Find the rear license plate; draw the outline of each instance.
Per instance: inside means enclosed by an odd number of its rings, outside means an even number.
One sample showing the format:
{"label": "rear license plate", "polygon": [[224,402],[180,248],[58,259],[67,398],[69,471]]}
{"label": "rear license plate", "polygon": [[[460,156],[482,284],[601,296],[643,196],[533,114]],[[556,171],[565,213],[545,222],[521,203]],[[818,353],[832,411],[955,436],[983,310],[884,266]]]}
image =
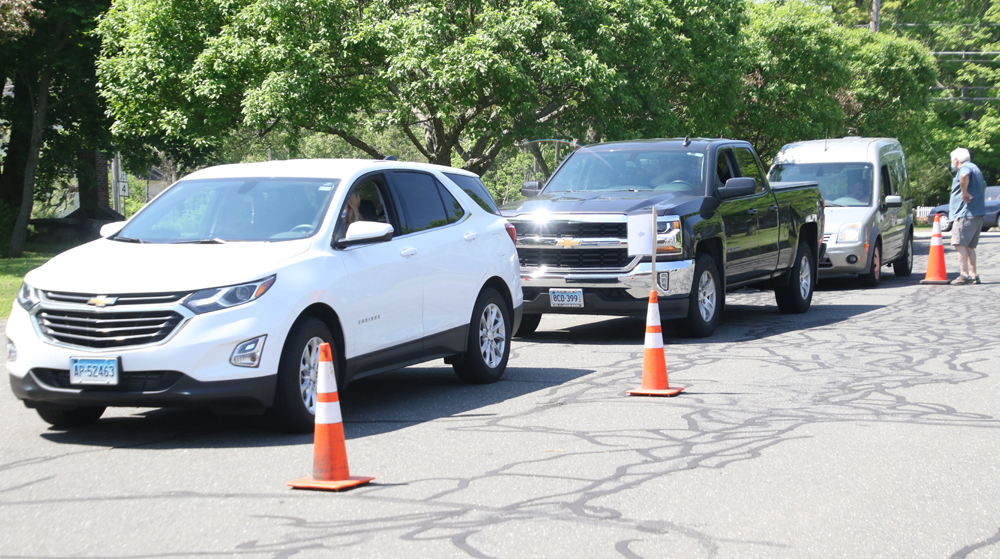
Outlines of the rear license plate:
{"label": "rear license plate", "polygon": [[75,385],[117,385],[119,381],[118,358],[97,359],[89,358],[76,358],[70,357],[70,384]]}
{"label": "rear license plate", "polygon": [[580,308],[584,307],[583,293],[583,289],[549,289],[550,303],[551,307],[575,307]]}

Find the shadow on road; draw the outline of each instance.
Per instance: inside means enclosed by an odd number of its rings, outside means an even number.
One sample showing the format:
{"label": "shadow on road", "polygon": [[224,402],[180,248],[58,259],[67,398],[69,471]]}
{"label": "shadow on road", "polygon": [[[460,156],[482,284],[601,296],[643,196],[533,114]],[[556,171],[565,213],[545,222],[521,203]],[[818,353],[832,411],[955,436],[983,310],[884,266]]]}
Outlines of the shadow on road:
{"label": "shadow on road", "polygon": [[[401,369],[354,381],[341,395],[345,429],[348,439],[390,432],[419,423],[451,417],[472,417],[480,414],[468,415],[475,410],[536,391],[546,389],[593,372],[581,369],[530,369],[510,367],[501,381],[490,385],[468,385],[458,380],[451,368],[423,366]],[[40,436],[50,441],[63,444],[126,448],[171,449],[198,448],[248,448],[312,444],[313,436],[282,433],[275,430],[265,416],[219,416],[205,409],[163,408],[137,411],[134,415],[122,416],[111,411],[94,425],[70,430],[51,428]]]}

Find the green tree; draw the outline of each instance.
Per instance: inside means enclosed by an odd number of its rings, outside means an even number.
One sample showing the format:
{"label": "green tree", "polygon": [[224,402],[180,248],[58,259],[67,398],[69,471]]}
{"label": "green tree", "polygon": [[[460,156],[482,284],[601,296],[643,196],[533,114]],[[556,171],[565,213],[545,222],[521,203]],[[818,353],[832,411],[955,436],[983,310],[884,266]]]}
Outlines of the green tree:
{"label": "green tree", "polygon": [[282,129],[291,134],[300,128],[334,135],[371,157],[382,157],[386,153],[367,138],[396,129],[425,160],[450,166],[457,154],[464,168],[483,174],[503,149],[525,138],[548,137],[558,124],[572,137],[611,138],[722,130],[732,116],[739,84],[728,68],[735,57],[743,3],[739,0],[458,0],[443,2],[382,1],[364,4],[335,0],[117,0],[98,28],[105,45],[99,67],[104,95],[115,118],[114,133],[129,152],[150,154],[155,148],[189,164],[207,160],[229,134],[243,126],[259,135]]}

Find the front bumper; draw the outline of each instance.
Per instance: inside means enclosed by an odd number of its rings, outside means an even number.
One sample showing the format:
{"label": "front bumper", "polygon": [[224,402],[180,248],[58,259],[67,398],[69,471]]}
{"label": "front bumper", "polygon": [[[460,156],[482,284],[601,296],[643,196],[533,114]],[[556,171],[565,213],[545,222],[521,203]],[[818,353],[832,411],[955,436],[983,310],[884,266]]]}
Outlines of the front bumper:
{"label": "front bumper", "polygon": [[[857,274],[866,272],[868,261],[868,253],[863,243],[849,245],[847,244],[842,245],[832,244],[827,244],[825,256],[819,262],[819,277],[849,274]],[[857,260],[852,263],[848,261],[852,256]]]}
{"label": "front bumper", "polygon": [[[627,315],[643,316],[647,312],[649,292],[652,288],[651,282],[652,264],[644,261],[627,272],[608,272],[575,270],[563,271],[552,269],[522,269],[522,288],[525,295],[524,312],[528,314],[549,313]],[[661,285],[666,284],[668,289],[657,289],[661,318],[674,318],[686,315],[694,276],[694,259],[681,261],[657,262],[656,269]],[[572,289],[583,289],[584,308],[551,307],[548,292],[549,288]]]}
{"label": "front bumper", "polygon": [[[15,303],[7,323],[6,334],[16,347],[18,359],[6,362],[11,384],[16,396],[30,406],[37,404],[129,406],[152,407],[198,405],[271,406],[280,353],[291,324],[291,312],[273,298],[265,297],[251,303],[228,309],[187,317],[165,341],[145,346],[98,349],[60,344],[44,338],[30,314]],[[68,372],[71,357],[98,358],[120,357],[120,386],[103,388],[60,385],[57,379]],[[238,367],[230,363],[230,356],[238,343],[267,334],[258,367]],[[133,380],[153,378],[163,373],[172,378],[174,382],[162,383]]]}

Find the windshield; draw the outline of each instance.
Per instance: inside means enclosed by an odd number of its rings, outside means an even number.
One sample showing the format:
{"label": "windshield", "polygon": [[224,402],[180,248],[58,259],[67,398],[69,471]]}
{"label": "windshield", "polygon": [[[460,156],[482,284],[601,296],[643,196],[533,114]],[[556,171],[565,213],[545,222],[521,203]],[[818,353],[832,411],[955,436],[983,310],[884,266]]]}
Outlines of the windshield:
{"label": "windshield", "polygon": [[582,148],[569,157],[545,187],[544,193],[584,191],[589,192],[628,191],[672,191],[704,194],[705,154],[696,152],[632,149],[628,150],[596,151]]}
{"label": "windshield", "polygon": [[1000,186],[992,186],[985,189],[985,201],[991,201],[1000,200]]}
{"label": "windshield", "polygon": [[240,178],[236,179],[182,180],[153,201],[130,221],[114,239],[122,241],[158,243],[217,243],[235,241],[278,241],[304,238],[314,235],[321,222],[340,179],[265,178]]}
{"label": "windshield", "polygon": [[777,164],[770,170],[769,181],[780,182],[813,181],[818,183],[828,207],[844,206],[867,207],[871,205],[873,192],[873,165],[866,163],[812,163],[808,164]]}

